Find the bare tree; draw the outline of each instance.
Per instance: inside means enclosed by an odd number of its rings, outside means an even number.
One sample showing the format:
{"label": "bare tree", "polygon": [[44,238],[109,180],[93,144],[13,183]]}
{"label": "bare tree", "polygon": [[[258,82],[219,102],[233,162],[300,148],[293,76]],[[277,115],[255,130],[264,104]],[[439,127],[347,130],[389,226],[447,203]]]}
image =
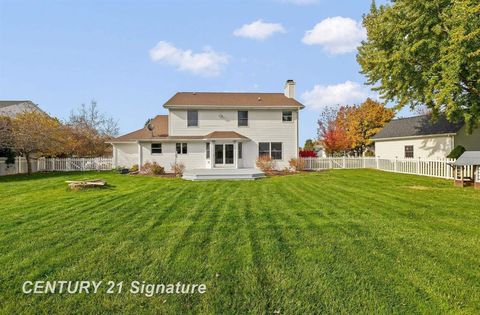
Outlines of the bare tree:
{"label": "bare tree", "polygon": [[93,99],[89,105],[82,104],[76,111],[72,111],[69,118],[68,125],[87,129],[96,131],[100,136],[112,138],[113,137],[118,136],[119,131],[118,122],[113,117],[109,117],[99,111],[96,100],[95,102]]}

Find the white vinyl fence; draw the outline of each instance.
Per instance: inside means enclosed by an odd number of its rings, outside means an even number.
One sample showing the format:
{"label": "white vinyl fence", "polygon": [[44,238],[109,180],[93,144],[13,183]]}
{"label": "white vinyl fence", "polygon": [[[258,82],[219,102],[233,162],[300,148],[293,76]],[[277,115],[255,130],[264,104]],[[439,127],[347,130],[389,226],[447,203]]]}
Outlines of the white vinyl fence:
{"label": "white vinyl fence", "polygon": [[[112,158],[106,158],[100,157],[98,158],[45,158],[31,159],[31,164],[32,172],[59,171],[86,171],[95,170],[99,171],[110,170],[113,168]],[[16,157],[13,164],[6,164],[6,158],[0,158],[0,176],[7,175],[27,173],[27,163],[25,157]]]}
{"label": "white vinyl fence", "polygon": [[346,169],[369,168],[392,172],[418,175],[436,177],[449,179],[453,179],[454,175],[453,167],[450,164],[456,161],[453,159],[418,159],[413,158],[409,159],[389,159],[370,157],[361,158],[349,157],[330,157],[326,158],[303,158],[305,165],[304,170]]}

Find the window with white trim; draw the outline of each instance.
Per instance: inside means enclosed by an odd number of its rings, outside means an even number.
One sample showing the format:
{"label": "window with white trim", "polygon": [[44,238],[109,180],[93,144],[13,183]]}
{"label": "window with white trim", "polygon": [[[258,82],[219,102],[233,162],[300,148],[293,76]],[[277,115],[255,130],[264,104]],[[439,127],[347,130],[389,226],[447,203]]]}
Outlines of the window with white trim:
{"label": "window with white trim", "polygon": [[282,121],[285,122],[291,122],[293,119],[293,112],[291,111],[283,111],[282,114]]}
{"label": "window with white trim", "polygon": [[208,141],[206,144],[206,159],[210,159],[210,144]]}
{"label": "window with white trim", "polygon": [[414,158],[414,149],[413,145],[408,145],[404,147],[405,149],[405,155],[404,153],[405,158]]}
{"label": "window with white trim", "polygon": [[282,160],[283,151],[283,147],[281,142],[260,142],[259,145],[259,156],[268,156],[272,158],[274,160]]}
{"label": "window with white trim", "polygon": [[188,110],[187,113],[187,127],[198,127],[198,110]]}
{"label": "window with white trim", "polygon": [[248,111],[238,111],[238,126],[248,126]]}
{"label": "window with white trim", "polygon": [[160,143],[151,143],[151,154],[161,154],[162,152],[162,144]]}
{"label": "window with white trim", "polygon": [[179,154],[187,154],[188,152],[187,147],[187,143],[176,143],[176,153]]}

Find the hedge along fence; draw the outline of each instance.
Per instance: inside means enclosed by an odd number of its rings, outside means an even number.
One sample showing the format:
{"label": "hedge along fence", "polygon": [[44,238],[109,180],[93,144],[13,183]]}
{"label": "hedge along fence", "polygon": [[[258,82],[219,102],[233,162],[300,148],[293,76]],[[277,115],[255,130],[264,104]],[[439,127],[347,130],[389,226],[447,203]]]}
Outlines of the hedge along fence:
{"label": "hedge along fence", "polygon": [[[111,170],[113,166],[112,158],[99,157],[97,158],[45,158],[31,159],[30,163],[32,172],[57,171],[83,171],[98,170],[96,171]],[[23,157],[16,157],[14,164],[6,164],[6,158],[0,158],[0,176],[18,174],[23,174],[27,173],[27,160]]]}
{"label": "hedge along fence", "polygon": [[370,157],[331,157],[327,158],[302,158],[305,164],[304,170],[348,169],[369,168],[392,172],[418,175],[436,177],[450,179],[454,179],[454,172],[451,163],[455,162],[455,159],[423,159],[419,158],[403,159],[390,159]]}

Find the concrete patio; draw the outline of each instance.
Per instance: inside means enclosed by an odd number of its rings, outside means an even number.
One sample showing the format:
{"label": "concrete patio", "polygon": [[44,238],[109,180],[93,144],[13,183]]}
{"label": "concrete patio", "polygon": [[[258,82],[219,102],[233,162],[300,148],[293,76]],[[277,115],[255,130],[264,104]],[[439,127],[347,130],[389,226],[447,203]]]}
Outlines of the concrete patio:
{"label": "concrete patio", "polygon": [[195,181],[196,180],[253,180],[265,177],[265,175],[262,171],[252,168],[242,168],[238,169],[228,168],[216,168],[214,169],[196,169],[186,170],[183,175],[183,179]]}

